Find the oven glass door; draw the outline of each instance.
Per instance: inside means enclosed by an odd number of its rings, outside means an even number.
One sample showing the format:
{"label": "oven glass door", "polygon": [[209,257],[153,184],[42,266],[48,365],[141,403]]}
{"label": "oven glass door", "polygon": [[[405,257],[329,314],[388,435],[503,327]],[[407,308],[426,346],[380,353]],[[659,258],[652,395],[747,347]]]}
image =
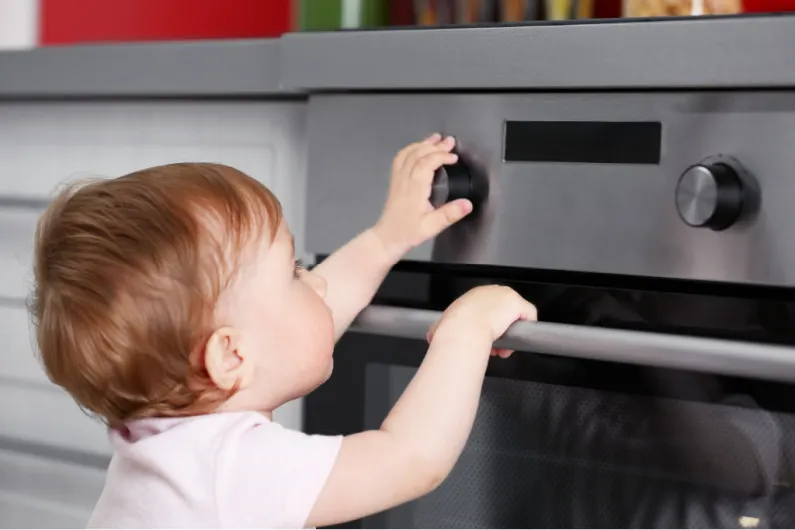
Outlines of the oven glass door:
{"label": "oven glass door", "polygon": [[[584,527],[705,528],[789,528],[795,525],[795,395],[792,385],[756,379],[577,358],[518,352],[509,360],[491,360],[472,434],[450,477],[434,492],[408,504],[348,525],[385,528],[561,528]],[[770,299],[688,292],[653,292],[641,289],[566,285],[544,281],[515,281],[501,275],[501,283],[509,283],[538,304],[540,319],[590,325],[787,342],[790,304],[786,294],[772,293]],[[346,433],[378,428],[415,373],[427,348],[425,341],[349,332],[339,343],[335,355],[335,371],[329,382],[305,400],[305,428],[312,433]],[[376,301],[403,307],[419,306],[440,309],[473,283],[492,283],[493,279],[441,275],[442,281],[425,272],[391,276]]]}

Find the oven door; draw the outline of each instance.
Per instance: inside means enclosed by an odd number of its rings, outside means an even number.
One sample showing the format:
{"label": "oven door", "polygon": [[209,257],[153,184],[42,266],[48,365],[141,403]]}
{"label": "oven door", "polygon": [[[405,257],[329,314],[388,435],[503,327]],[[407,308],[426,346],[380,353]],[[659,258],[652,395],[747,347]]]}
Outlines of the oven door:
{"label": "oven door", "polygon": [[[429,322],[457,295],[478,283],[508,283],[537,304],[541,323],[519,325],[539,327],[538,343],[545,353],[518,351],[509,360],[491,360],[472,434],[450,477],[434,492],[415,501],[345,526],[394,528],[477,527],[535,528],[610,527],[681,528],[788,528],[795,525],[795,429],[795,387],[785,381],[795,376],[795,351],[769,342],[791,342],[790,302],[788,293],[733,292],[729,287],[698,293],[690,286],[669,286],[662,292],[637,283],[614,288],[620,281],[608,278],[577,278],[538,274],[528,279],[522,271],[478,271],[428,270],[433,265],[401,264],[388,278],[374,302],[336,346],[334,375],[304,402],[305,429],[310,433],[343,434],[378,428],[415,373],[428,347],[422,338]],[[513,346],[523,338],[515,332]]]}

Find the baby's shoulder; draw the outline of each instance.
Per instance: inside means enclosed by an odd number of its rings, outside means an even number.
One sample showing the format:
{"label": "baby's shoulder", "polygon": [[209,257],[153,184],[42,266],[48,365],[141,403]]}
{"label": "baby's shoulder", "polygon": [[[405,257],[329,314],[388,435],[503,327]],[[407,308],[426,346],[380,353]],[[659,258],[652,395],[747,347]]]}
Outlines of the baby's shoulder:
{"label": "baby's shoulder", "polygon": [[[122,520],[129,527],[175,526],[188,527],[222,526],[239,527],[301,527],[330,472],[340,447],[342,437],[310,435],[286,428],[255,411],[213,414],[186,418],[164,418],[134,422],[126,433],[117,433],[116,453],[110,467],[104,490],[91,525],[106,527]],[[139,509],[142,505],[150,507],[144,512]]]}
{"label": "baby's shoulder", "polygon": [[126,425],[123,429],[111,431],[110,437],[114,452],[114,459],[118,461],[140,461],[150,466],[156,464],[158,468],[170,468],[174,466],[183,466],[187,463],[192,466],[200,465],[206,469],[216,463],[216,457],[230,451],[239,452],[240,445],[246,445],[246,440],[253,436],[262,439],[280,438],[284,429],[256,411],[212,414],[179,418],[152,418],[137,420]]}
{"label": "baby's shoulder", "polygon": [[224,450],[231,450],[239,462],[241,455],[250,460],[270,461],[274,464],[279,464],[285,457],[309,453],[319,450],[326,451],[329,445],[333,446],[338,444],[342,437],[311,435],[300,431],[287,428],[256,412],[242,412],[240,413],[229,413],[221,418],[213,419],[217,424],[218,441],[220,448],[219,455],[223,454]]}
{"label": "baby's shoulder", "polygon": [[236,460],[252,451],[262,454],[265,449],[272,453],[278,446],[291,444],[283,441],[294,438],[294,433],[301,437],[302,433],[287,429],[259,413],[251,411],[229,412],[210,414],[197,417],[185,424],[181,432],[175,434],[179,439],[179,445],[183,445],[186,440],[192,440],[191,445],[203,452],[211,452],[219,465],[229,464],[229,458],[224,457],[228,455]]}
{"label": "baby's shoulder", "polygon": [[313,435],[290,429],[267,419],[242,417],[233,419],[216,456],[216,499],[221,520],[232,527],[303,527],[308,515],[329,475],[341,446],[342,436],[329,436]]}

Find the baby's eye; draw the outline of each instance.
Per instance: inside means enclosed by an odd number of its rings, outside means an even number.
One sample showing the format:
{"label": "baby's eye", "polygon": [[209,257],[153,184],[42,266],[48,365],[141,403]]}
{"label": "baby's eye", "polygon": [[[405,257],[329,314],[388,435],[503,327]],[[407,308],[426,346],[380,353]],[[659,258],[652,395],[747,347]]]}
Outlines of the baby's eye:
{"label": "baby's eye", "polygon": [[295,260],[294,271],[294,276],[296,279],[300,278],[301,273],[305,270],[303,262],[300,258]]}

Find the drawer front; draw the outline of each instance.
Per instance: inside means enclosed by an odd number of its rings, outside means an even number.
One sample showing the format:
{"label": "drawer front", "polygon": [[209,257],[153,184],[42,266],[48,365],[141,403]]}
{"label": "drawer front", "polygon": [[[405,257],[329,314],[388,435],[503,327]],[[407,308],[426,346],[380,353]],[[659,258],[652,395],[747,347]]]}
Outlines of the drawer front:
{"label": "drawer front", "polygon": [[[150,166],[183,161],[219,162],[235,167],[266,184],[281,200],[286,218],[296,236],[297,248],[303,248],[305,173],[305,104],[301,102],[227,101],[141,101],[133,102],[0,102],[0,281],[0,336],[5,344],[0,365],[0,400],[8,405],[0,408],[0,437],[105,456],[110,450],[104,425],[86,416],[67,394],[49,382],[34,355],[30,324],[24,305],[32,286],[32,261],[34,232],[39,215],[58,187],[71,180],[89,177],[111,178]],[[300,406],[296,403],[284,409],[281,420],[290,426],[300,426]]]}
{"label": "drawer front", "polygon": [[101,492],[104,481],[105,469],[65,462],[44,457],[28,455],[0,448],[0,528],[82,528],[87,524],[94,506]]}
{"label": "drawer front", "polygon": [[30,294],[33,278],[33,256],[34,238],[37,221],[44,208],[44,201],[40,206],[32,207],[26,205],[20,206],[3,206],[3,196],[0,196],[0,300],[14,300],[18,302],[24,301]]}

